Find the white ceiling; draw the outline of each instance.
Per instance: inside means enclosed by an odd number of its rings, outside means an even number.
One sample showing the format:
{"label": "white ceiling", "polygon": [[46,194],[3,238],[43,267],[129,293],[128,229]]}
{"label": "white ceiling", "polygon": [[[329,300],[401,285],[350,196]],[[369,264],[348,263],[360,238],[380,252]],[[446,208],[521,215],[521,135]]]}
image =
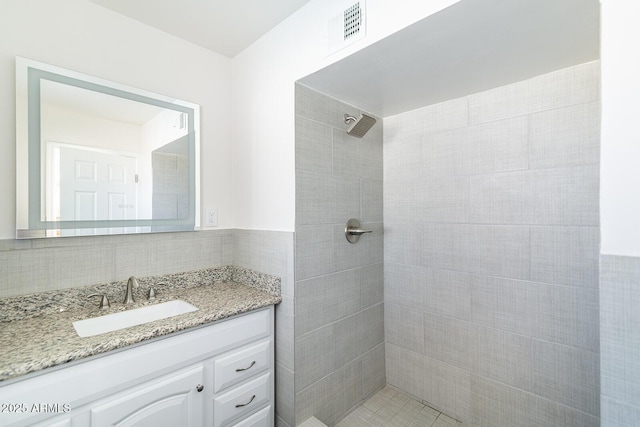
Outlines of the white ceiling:
{"label": "white ceiling", "polygon": [[574,65],[599,59],[599,0],[461,0],[461,1],[333,64],[300,80],[303,84],[374,114],[385,117],[508,84]]}
{"label": "white ceiling", "polygon": [[[306,85],[377,115],[385,117],[451,99],[479,92],[599,58],[600,0],[463,0],[335,63],[300,80]],[[310,0],[88,0],[144,23],[229,57],[234,56]]]}
{"label": "white ceiling", "polygon": [[228,57],[233,57],[311,0],[162,0],[88,0],[97,4],[178,37]]}

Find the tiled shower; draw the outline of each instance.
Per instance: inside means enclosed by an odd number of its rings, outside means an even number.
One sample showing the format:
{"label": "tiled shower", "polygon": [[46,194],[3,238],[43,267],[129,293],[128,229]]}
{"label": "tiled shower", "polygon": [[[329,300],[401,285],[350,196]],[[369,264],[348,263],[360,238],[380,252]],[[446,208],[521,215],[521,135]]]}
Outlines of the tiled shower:
{"label": "tiled shower", "polygon": [[[313,415],[331,426],[364,399],[385,384],[384,353],[382,184],[382,127],[381,120],[361,139],[347,135],[344,114],[358,117],[360,110],[300,85],[296,85],[296,219],[295,242],[295,382],[295,426]],[[355,245],[347,242],[344,232],[346,221],[351,218],[357,218],[364,227],[372,230],[371,234],[363,235]]]}
{"label": "tiled shower", "polygon": [[[457,99],[384,118],[361,140],[344,135],[343,114],[359,110],[302,86],[296,88],[295,417],[299,423],[312,414],[331,426],[386,382],[466,424],[484,426],[598,426],[600,414],[599,331],[599,62],[591,62]],[[358,217],[375,231],[355,245],[349,245],[341,234],[348,217]]]}

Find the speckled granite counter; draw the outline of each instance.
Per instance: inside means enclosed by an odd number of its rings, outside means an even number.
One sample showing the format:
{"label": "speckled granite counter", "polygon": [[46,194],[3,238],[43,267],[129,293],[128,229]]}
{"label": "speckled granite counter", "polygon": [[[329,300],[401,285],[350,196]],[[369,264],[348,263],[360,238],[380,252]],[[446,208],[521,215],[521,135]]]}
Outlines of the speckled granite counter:
{"label": "speckled granite counter", "polygon": [[[0,300],[0,382],[43,369],[103,353],[147,340],[209,323],[280,302],[280,278],[230,266],[193,272],[151,277],[138,279],[140,287],[133,292],[137,302],[127,307],[122,304],[126,283],[118,282],[4,299]],[[164,302],[179,298],[197,307],[196,311],[91,337],[79,338],[72,324],[74,321]],[[111,308],[101,310],[97,307],[99,298],[88,298],[91,293],[105,293],[111,301]],[[151,285],[156,291],[156,300],[148,301],[145,295]]]}

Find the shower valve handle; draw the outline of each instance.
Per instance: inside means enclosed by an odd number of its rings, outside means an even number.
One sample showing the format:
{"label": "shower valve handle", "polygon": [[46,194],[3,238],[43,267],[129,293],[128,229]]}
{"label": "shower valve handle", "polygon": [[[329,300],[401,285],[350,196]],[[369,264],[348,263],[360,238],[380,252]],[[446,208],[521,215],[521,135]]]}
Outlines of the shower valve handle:
{"label": "shower valve handle", "polygon": [[372,233],[372,230],[354,229],[348,229],[348,234],[353,235],[361,235],[367,233]]}
{"label": "shower valve handle", "polygon": [[345,236],[347,240],[351,243],[356,243],[359,239],[362,234],[368,233],[372,233],[372,230],[362,229],[360,222],[356,219],[352,218],[347,221],[345,228]]}

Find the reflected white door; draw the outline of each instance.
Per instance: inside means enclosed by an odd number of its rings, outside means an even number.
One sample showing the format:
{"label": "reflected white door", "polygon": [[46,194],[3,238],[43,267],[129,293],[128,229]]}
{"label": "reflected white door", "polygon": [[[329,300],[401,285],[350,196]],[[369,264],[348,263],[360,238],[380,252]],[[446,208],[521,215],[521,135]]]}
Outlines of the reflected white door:
{"label": "reflected white door", "polygon": [[[60,145],[60,221],[101,220],[115,220],[136,219],[136,158],[132,156],[84,149]],[[79,232],[70,230],[73,235],[95,234],[93,229],[86,229]],[[123,233],[123,230],[114,228],[111,232]]]}

